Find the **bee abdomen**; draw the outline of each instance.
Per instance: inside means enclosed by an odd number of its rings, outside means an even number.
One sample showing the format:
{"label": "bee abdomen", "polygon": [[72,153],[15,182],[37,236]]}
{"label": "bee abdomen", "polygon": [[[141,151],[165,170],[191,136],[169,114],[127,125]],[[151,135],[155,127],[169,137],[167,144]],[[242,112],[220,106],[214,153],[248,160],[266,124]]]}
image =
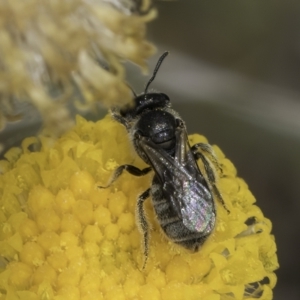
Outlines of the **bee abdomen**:
{"label": "bee abdomen", "polygon": [[164,198],[161,191],[159,186],[154,185],[152,188],[152,199],[158,222],[166,235],[171,241],[185,248],[193,251],[197,251],[199,247],[203,244],[208,235],[206,235],[200,232],[194,232],[188,229],[183,223],[182,219],[178,215],[172,206],[171,201]]}
{"label": "bee abdomen", "polygon": [[177,221],[177,222],[172,223],[165,225],[167,226],[162,226],[162,228],[166,235],[175,243],[189,250],[196,252],[199,248],[204,242],[208,236],[209,235],[203,235],[203,233],[195,232],[193,232],[186,228],[182,222],[181,221]]}

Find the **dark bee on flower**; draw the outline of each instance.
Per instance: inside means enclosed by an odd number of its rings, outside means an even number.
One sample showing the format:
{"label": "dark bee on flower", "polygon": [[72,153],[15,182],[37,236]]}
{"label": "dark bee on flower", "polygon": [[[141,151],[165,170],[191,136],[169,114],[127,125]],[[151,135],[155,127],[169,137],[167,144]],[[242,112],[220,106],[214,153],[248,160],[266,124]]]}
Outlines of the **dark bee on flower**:
{"label": "dark bee on flower", "polygon": [[[225,207],[224,202],[217,188],[215,174],[210,162],[219,166],[210,145],[201,143],[190,146],[184,122],[177,113],[171,107],[170,98],[164,93],[148,92],[149,85],[154,80],[160,66],[169,52],[165,52],[159,59],[152,76],[146,86],[144,93],[135,97],[133,106],[122,109],[112,109],[112,117],[125,126],[130,136],[137,154],[150,166],[142,170],[132,165],[121,165],[115,171],[107,187],[111,185],[125,170],[135,176],[142,176],[154,170],[153,185],[138,197],[136,210],[139,228],[143,236],[144,253],[145,257],[144,268],[148,257],[149,245],[149,225],[143,209],[144,201],[151,196],[153,205],[157,219],[166,236],[175,243],[193,251],[197,251],[214,229],[216,218],[216,212],[214,198],[217,197]],[[197,164],[199,158],[203,163],[205,174],[201,172]]]}

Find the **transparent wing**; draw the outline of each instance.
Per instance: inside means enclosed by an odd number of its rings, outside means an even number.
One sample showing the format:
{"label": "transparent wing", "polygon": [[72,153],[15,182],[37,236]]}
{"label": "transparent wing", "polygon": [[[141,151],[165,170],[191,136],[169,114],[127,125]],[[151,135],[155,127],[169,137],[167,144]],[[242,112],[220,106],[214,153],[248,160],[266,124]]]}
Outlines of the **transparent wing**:
{"label": "transparent wing", "polygon": [[141,137],[139,144],[141,148],[147,156],[159,179],[163,188],[164,197],[170,201],[174,209],[182,220],[184,225],[191,231],[198,232],[209,233],[213,228],[215,221],[215,210],[213,197],[207,184],[198,167],[191,151],[188,145],[185,131],[179,129],[177,136],[176,143],[176,151],[174,159],[158,146],[145,138]]}

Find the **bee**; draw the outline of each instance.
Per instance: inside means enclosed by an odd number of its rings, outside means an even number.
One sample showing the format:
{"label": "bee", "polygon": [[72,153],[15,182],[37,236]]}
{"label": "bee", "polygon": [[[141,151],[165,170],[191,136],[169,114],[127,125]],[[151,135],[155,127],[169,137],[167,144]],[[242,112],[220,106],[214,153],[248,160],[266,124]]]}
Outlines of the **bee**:
{"label": "bee", "polygon": [[[119,166],[115,171],[107,187],[108,187],[121,175],[124,170],[135,176],[143,176],[154,170],[152,185],[138,197],[136,207],[136,215],[139,228],[143,237],[144,259],[143,269],[145,268],[148,257],[149,247],[149,226],[144,209],[144,202],[151,196],[154,209],[158,222],[166,236],[174,243],[194,252],[198,250],[212,232],[216,221],[216,211],[214,198],[217,197],[225,207],[224,202],[216,185],[216,177],[211,162],[219,166],[216,158],[210,145],[201,142],[190,147],[185,124],[177,112],[172,109],[169,97],[165,93],[147,92],[168,52],[164,52],[159,59],[152,75],[143,93],[138,96],[134,93],[134,105],[122,109],[113,108],[111,112],[114,119],[125,126],[137,153],[149,166],[143,169],[127,164]],[[197,164],[199,158],[203,163],[205,174],[201,172]]]}

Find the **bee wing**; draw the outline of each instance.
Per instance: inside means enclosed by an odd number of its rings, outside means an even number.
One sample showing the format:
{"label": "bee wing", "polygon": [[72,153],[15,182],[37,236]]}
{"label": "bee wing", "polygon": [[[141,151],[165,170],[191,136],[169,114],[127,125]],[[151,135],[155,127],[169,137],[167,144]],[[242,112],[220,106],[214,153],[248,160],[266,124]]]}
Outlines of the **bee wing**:
{"label": "bee wing", "polygon": [[184,224],[190,231],[208,233],[212,230],[215,219],[215,211],[213,197],[204,178],[199,169],[187,142],[186,134],[184,129],[179,129],[176,135],[176,145],[175,158],[172,157],[159,147],[142,136],[139,143],[141,148],[147,156],[154,170],[162,185],[165,198],[171,201],[178,217],[182,218]]}

